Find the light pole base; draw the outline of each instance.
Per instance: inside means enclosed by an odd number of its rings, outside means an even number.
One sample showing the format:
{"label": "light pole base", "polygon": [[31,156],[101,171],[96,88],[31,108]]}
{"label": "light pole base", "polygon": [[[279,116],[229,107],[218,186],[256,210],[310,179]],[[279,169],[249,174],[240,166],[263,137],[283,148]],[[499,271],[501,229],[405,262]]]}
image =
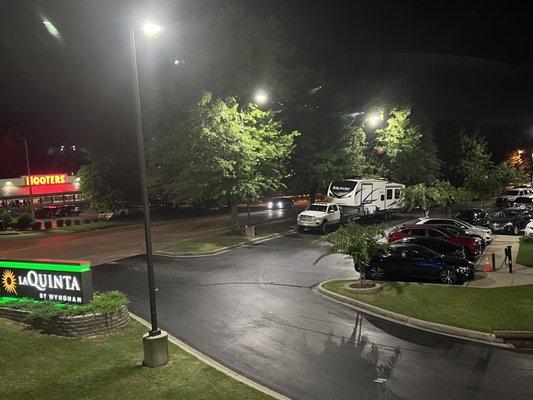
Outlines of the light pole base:
{"label": "light pole base", "polygon": [[159,335],[151,336],[147,333],[143,335],[143,346],[144,352],[143,365],[151,368],[156,367],[163,366],[167,364],[169,360],[168,341],[168,335],[165,331],[161,331]]}

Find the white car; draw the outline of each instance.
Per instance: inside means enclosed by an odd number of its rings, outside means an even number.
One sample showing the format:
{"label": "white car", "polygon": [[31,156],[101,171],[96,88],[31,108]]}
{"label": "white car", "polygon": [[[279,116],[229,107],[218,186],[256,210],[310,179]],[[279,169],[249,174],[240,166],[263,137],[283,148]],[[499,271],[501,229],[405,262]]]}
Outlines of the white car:
{"label": "white car", "polygon": [[341,213],[338,205],[330,203],[313,203],[304,211],[297,216],[297,224],[298,232],[302,232],[307,228],[316,228],[320,229],[321,233],[327,233],[329,226],[338,225],[341,220]]}
{"label": "white car", "polygon": [[525,232],[525,235],[532,234],[533,234],[533,220],[526,225],[524,232]]}
{"label": "white car", "polygon": [[492,241],[492,233],[490,229],[486,227],[473,225],[461,220],[454,218],[421,218],[415,223],[418,224],[449,225],[452,225],[464,229],[466,234],[478,236],[483,239],[488,246]]}

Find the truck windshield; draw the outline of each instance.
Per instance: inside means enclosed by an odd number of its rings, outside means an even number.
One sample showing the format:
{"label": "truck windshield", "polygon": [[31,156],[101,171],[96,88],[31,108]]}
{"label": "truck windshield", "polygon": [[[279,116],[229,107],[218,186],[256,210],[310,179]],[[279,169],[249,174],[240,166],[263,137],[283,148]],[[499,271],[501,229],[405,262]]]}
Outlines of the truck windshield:
{"label": "truck windshield", "polygon": [[307,210],[312,211],[326,212],[327,208],[327,206],[326,205],[322,205],[312,204],[307,209]]}
{"label": "truck windshield", "polygon": [[503,193],[506,195],[518,195],[519,193],[519,191],[517,190],[508,190]]}

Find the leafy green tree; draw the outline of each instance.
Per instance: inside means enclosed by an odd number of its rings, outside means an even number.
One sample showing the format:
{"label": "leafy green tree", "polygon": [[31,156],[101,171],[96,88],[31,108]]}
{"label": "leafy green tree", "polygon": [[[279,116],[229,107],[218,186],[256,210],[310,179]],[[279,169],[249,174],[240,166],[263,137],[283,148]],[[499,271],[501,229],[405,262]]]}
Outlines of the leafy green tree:
{"label": "leafy green tree", "polygon": [[94,210],[103,212],[108,211],[112,211],[130,202],[138,202],[139,198],[137,190],[139,186],[137,172],[131,173],[131,167],[124,164],[119,160],[103,157],[95,157],[93,154],[90,158],[90,163],[80,168],[78,174],[84,195],[88,197],[90,205]]}
{"label": "leafy green tree", "polygon": [[381,240],[385,235],[383,227],[378,225],[363,226],[351,221],[336,231],[324,236],[317,240],[317,242],[331,244],[319,258],[315,262],[315,264],[325,257],[334,254],[342,254],[353,260],[354,270],[360,274],[361,287],[364,287],[366,274],[370,262],[374,256],[385,251],[388,247],[388,242]]}
{"label": "leafy green tree", "polygon": [[435,198],[438,196],[434,188],[429,187],[422,183],[410,186],[407,186],[403,192],[403,196],[402,200],[407,211],[410,212],[419,209],[423,217],[428,217],[430,209],[435,203]]}
{"label": "leafy green tree", "polygon": [[457,170],[460,177],[465,185],[466,187],[467,179],[471,181],[473,176],[480,177],[487,174],[494,166],[491,160],[491,156],[486,139],[484,137],[477,135],[469,135],[465,132],[462,132],[459,139],[459,148],[457,156]]}
{"label": "leafy green tree", "polygon": [[382,156],[376,160],[376,170],[389,179],[409,185],[421,183],[429,184],[436,180],[439,171],[440,163],[437,157],[437,152],[428,123],[422,118],[415,119],[410,108],[401,109],[397,108],[390,111],[390,116],[384,127],[376,130],[377,149]]}
{"label": "leafy green tree", "polygon": [[432,196],[432,200],[431,204],[435,206],[440,206],[444,207],[447,217],[450,213],[450,209],[452,205],[457,203],[469,201],[472,198],[469,192],[463,188],[458,188],[453,186],[450,182],[446,181],[437,181],[430,189],[430,196]]}
{"label": "leafy green tree", "polygon": [[240,107],[235,98],[225,100],[217,99],[209,92],[204,94],[198,105],[193,109],[188,118],[179,125],[175,134],[168,135],[157,148],[160,154],[154,154],[155,168],[165,175],[165,189],[171,200],[177,203],[184,201],[194,202],[217,201],[228,201],[231,208],[233,232],[240,232],[237,209],[238,201],[248,198],[258,197],[270,190],[275,190],[282,185],[282,178],[286,171],[286,163],[294,147],[293,142],[298,132],[284,132],[280,121],[275,118],[276,113],[272,111],[264,111],[251,104]]}
{"label": "leafy green tree", "polygon": [[335,110],[338,101],[329,92],[300,100],[303,104],[294,107],[289,113],[290,120],[293,125],[301,134],[296,140],[296,150],[290,164],[294,177],[290,184],[291,189],[297,193],[310,193],[310,202],[313,202],[317,193],[325,190],[331,181],[344,178],[359,177],[366,173],[368,166],[366,159],[366,135],[361,125],[352,119],[342,118]]}

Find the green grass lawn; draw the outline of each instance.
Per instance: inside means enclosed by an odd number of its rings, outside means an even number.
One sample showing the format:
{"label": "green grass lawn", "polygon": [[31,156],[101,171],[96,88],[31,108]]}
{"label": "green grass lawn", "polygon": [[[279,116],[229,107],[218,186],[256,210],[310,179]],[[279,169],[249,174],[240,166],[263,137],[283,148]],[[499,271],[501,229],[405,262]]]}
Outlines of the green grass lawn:
{"label": "green grass lawn", "polygon": [[70,233],[85,232],[100,229],[104,229],[114,227],[130,225],[136,222],[124,221],[101,221],[88,223],[84,223],[83,222],[79,225],[64,226],[60,228],[56,228],[46,231],[48,233]]}
{"label": "green grass lawn", "polygon": [[522,265],[530,267],[533,267],[533,244],[520,243],[519,251],[518,252],[516,262]]}
{"label": "green grass lawn", "polygon": [[383,283],[383,290],[373,294],[354,294],[343,289],[347,281],[335,281],[325,285],[326,289],[360,301],[402,314],[419,319],[478,331],[491,332],[498,330],[533,330],[533,285],[495,288],[473,288],[457,286],[448,286],[426,285],[415,283]]}
{"label": "green grass lawn", "polygon": [[170,344],[171,361],[167,366],[153,369],[141,366],[142,358],[142,335],[147,329],[134,321],[125,329],[118,333],[95,339],[75,339],[44,335],[18,324],[0,319],[0,369],[2,373],[2,383],[0,387],[0,398],[14,400],[41,399],[116,400],[125,399],[185,399],[189,400],[202,399],[270,399],[270,397],[230,378],[200,361],[174,345]]}
{"label": "green grass lawn", "polygon": [[[154,248],[159,251],[170,252],[178,254],[188,254],[212,252],[227,246],[242,244],[249,242],[247,238],[241,235],[236,235],[226,230],[218,230],[216,231],[202,232],[194,234],[186,233],[178,233],[162,242],[154,243]],[[256,226],[256,236],[260,237],[289,230],[295,227],[295,223],[292,221],[284,221]]]}

